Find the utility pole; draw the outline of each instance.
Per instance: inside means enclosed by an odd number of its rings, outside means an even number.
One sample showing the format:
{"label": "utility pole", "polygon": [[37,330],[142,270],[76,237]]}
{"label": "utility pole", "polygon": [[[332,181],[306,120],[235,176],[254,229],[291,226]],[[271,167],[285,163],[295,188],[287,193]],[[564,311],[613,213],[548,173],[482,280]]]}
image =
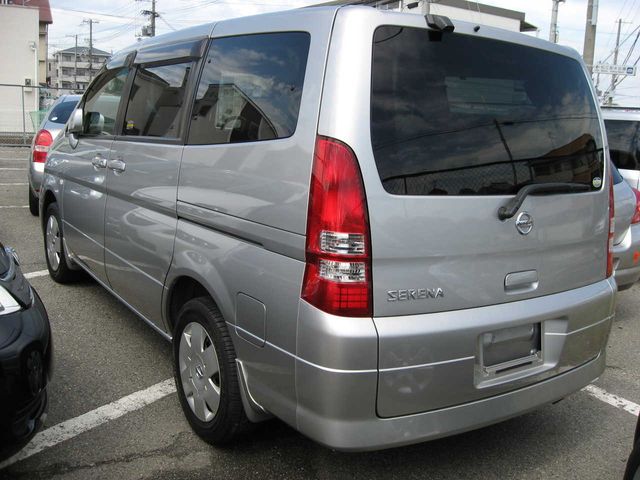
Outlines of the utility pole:
{"label": "utility pole", "polygon": [[595,48],[596,33],[598,9],[598,0],[588,0],[587,14],[586,18],[585,35],[583,53],[583,58],[588,68],[590,73],[593,71],[593,67]]}
{"label": "utility pole", "polygon": [[152,4],[151,25],[151,36],[154,37],[156,33],[156,18],[158,14],[157,15],[156,8],[156,0],[152,0]]}
{"label": "utility pole", "polygon": [[93,76],[93,67],[92,63],[93,55],[93,23],[99,23],[99,21],[90,18],[83,20],[83,24],[89,24],[89,61],[88,65],[89,69],[89,84],[92,80]]}
{"label": "utility pole", "polygon": [[[614,53],[614,57],[613,64],[617,66],[620,41],[621,27],[623,22],[622,19],[618,19],[618,24],[616,42]],[[614,73],[611,78],[611,84],[607,101],[608,104],[611,105],[613,104],[613,96],[616,84],[617,77]]]}
{"label": "utility pole", "polygon": [[549,41],[553,43],[558,43],[559,38],[558,37],[558,28],[557,24],[558,16],[559,4],[565,2],[565,0],[552,0],[553,4],[552,9],[552,15],[551,20]]}
{"label": "utility pole", "polygon": [[77,71],[78,49],[78,35],[76,34],[74,35],[66,35],[66,37],[74,37],[75,39],[74,61],[74,90],[78,88],[77,77]]}
{"label": "utility pole", "polygon": [[78,89],[77,76],[77,70],[78,50],[78,36],[76,33],[75,38],[74,61],[74,89]]}
{"label": "utility pole", "polygon": [[[156,33],[156,19],[160,16],[156,10],[156,0],[151,0],[151,10],[142,10],[141,14],[149,17],[150,25],[142,28],[142,36],[147,36],[154,37]],[[147,0],[135,0],[138,1],[149,1]]]}

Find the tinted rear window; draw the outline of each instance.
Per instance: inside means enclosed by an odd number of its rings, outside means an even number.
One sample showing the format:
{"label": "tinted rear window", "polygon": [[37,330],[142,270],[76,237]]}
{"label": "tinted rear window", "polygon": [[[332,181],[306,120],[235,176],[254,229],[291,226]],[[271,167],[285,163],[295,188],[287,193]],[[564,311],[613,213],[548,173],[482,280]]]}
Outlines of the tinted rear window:
{"label": "tinted rear window", "polygon": [[4,275],[9,269],[11,262],[10,258],[8,256],[2,243],[0,243],[0,276]]}
{"label": "tinted rear window", "polygon": [[611,158],[614,164],[621,169],[640,170],[640,122],[636,121],[605,120],[606,129]]}
{"label": "tinted rear window", "polygon": [[66,124],[71,114],[75,108],[79,100],[73,100],[71,101],[63,101],[54,106],[48,116],[48,121],[60,124]]}
{"label": "tinted rear window", "polygon": [[376,165],[385,190],[392,194],[419,195],[481,195],[514,194],[524,185],[530,183],[569,182],[601,186],[594,179],[603,175],[603,145],[596,108],[581,65],[575,60],[541,50],[509,43],[457,34],[440,34],[423,29],[389,26],[378,28],[374,36],[371,111],[371,134]]}
{"label": "tinted rear window", "polygon": [[301,32],[287,32],[229,37],[212,40],[208,56],[199,85],[190,127],[189,144],[202,144],[238,143],[283,138],[293,135],[296,128],[301,100],[311,35]]}

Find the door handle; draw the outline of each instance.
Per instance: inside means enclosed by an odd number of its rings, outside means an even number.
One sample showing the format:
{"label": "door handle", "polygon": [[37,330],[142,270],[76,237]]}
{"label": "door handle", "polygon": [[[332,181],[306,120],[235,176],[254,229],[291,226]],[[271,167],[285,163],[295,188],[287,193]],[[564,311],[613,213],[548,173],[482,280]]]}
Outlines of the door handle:
{"label": "door handle", "polygon": [[107,160],[103,157],[100,155],[98,155],[92,159],[92,165],[96,168],[106,168],[107,166]]}
{"label": "door handle", "polygon": [[126,166],[125,162],[119,159],[111,159],[113,160],[109,160],[107,165],[109,169],[110,169],[115,172],[114,173],[118,174],[124,172],[126,168]]}

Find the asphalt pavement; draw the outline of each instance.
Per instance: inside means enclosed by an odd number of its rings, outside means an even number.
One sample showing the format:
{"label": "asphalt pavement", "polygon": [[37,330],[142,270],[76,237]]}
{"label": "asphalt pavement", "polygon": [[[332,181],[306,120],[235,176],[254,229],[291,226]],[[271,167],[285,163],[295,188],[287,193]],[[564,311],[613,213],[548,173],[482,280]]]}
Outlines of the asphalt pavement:
{"label": "asphalt pavement", "polygon": [[[30,215],[27,205],[27,150],[4,147],[0,149],[0,241],[17,249],[24,272],[34,274],[30,281],[43,300],[51,319],[55,360],[54,376],[49,387],[50,407],[44,431],[57,433],[50,447],[39,439],[41,451],[0,470],[0,479],[160,479],[241,478],[332,479],[340,478],[457,479],[621,479],[630,449],[636,420],[635,414],[601,400],[582,390],[560,402],[500,424],[448,438],[398,449],[368,453],[338,453],[316,444],[276,419],[256,426],[252,433],[231,447],[214,449],[193,434],[183,416],[175,393],[163,393],[159,398],[92,427],[87,419],[96,412],[114,411],[113,403],[172,378],[171,346],[106,291],[89,279],[67,286],[58,285],[41,272],[46,268],[38,219]],[[617,314],[609,343],[606,373],[595,385],[633,405],[640,401],[640,285],[619,294]],[[81,429],[69,435],[68,425]],[[68,440],[59,436],[67,428]]]}

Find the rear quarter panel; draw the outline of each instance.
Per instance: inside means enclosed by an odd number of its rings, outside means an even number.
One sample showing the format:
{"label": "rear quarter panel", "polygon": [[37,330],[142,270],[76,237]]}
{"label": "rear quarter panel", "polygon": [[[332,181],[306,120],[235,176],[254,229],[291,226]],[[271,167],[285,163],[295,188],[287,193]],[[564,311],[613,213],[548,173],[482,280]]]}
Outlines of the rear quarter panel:
{"label": "rear quarter panel", "polygon": [[[297,126],[292,137],[268,141],[213,145],[185,145],[178,189],[178,225],[174,257],[167,282],[170,288],[174,280],[183,275],[195,277],[209,290],[221,310],[228,325],[253,398],[266,409],[292,425],[296,423],[295,361],[297,321],[304,264],[304,244],[309,186],[327,49],[336,8],[311,11],[302,9],[283,14],[252,17],[218,23],[214,29],[212,38],[271,32],[309,32],[310,46]],[[238,319],[238,296],[243,299],[243,308],[263,304],[264,328],[260,328],[258,320]]]}

